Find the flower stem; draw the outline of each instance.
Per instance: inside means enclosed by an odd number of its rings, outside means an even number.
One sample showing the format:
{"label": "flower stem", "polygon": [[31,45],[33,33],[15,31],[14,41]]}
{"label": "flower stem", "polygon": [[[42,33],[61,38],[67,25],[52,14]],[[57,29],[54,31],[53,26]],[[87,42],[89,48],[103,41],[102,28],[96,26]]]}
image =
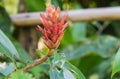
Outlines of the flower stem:
{"label": "flower stem", "polygon": [[42,58],[38,60],[34,63],[25,67],[21,70],[26,71],[29,69],[41,64],[47,60],[47,59],[53,55],[54,49],[50,49],[48,54]]}

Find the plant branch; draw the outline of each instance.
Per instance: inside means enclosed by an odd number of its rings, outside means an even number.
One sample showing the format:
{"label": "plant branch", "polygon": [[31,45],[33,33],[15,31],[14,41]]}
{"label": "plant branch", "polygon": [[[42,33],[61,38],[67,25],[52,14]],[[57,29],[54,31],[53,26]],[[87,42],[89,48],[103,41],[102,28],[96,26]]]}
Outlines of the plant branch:
{"label": "plant branch", "polygon": [[96,33],[96,35],[97,35],[101,34],[104,30],[110,23],[109,21],[105,21],[103,25],[101,25]]}
{"label": "plant branch", "polygon": [[53,55],[54,49],[50,49],[48,54],[42,58],[38,60],[34,63],[25,67],[21,70],[26,71],[29,69],[41,64],[47,60],[47,59]]}

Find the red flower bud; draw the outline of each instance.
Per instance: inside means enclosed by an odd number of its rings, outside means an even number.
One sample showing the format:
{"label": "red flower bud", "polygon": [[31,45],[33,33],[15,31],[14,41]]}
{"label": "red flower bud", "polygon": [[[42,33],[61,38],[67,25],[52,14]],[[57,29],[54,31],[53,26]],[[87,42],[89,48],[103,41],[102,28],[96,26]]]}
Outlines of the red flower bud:
{"label": "red flower bud", "polygon": [[47,16],[46,16],[43,14],[42,13],[40,14],[41,18],[40,20],[41,22],[44,26],[44,28],[42,28],[42,27],[38,25],[37,28],[40,32],[41,31],[44,37],[44,41],[46,45],[49,49],[56,49],[58,47],[63,36],[65,31],[65,29],[68,25],[69,24],[65,22],[65,21],[67,17],[65,14],[61,20],[59,20],[60,14],[60,9],[58,6],[57,10],[54,5],[51,6],[49,6],[46,10]]}

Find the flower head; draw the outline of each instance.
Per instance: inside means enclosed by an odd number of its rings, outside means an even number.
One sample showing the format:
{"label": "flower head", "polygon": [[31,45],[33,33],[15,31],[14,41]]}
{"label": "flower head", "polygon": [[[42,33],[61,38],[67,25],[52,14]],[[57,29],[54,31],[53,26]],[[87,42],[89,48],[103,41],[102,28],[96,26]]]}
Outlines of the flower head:
{"label": "flower head", "polygon": [[64,15],[61,20],[59,19],[60,15],[60,9],[58,6],[57,10],[54,5],[49,6],[46,10],[46,12],[47,16],[46,16],[42,13],[40,13],[41,18],[40,19],[41,23],[43,24],[44,28],[42,28],[42,27],[38,25],[37,28],[40,32],[41,31],[44,37],[44,39],[46,46],[50,49],[56,49],[58,47],[63,36],[65,31],[65,29],[68,25],[67,21],[66,23],[65,21],[67,17],[68,16]]}

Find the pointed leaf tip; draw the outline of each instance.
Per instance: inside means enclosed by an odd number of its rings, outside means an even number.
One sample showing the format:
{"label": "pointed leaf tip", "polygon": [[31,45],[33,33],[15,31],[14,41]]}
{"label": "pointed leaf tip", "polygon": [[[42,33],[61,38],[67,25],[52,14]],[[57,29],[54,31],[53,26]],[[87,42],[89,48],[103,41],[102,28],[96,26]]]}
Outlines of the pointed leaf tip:
{"label": "pointed leaf tip", "polygon": [[113,77],[116,73],[120,71],[120,48],[119,48],[115,56],[115,58],[113,66],[111,78],[113,78]]}

